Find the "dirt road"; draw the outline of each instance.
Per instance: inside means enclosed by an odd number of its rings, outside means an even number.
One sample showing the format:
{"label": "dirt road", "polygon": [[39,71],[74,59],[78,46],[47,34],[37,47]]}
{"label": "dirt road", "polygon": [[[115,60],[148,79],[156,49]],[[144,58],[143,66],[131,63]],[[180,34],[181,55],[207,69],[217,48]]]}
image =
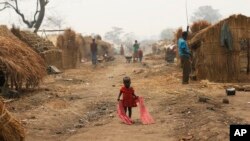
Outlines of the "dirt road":
{"label": "dirt road", "polygon": [[[134,141],[150,141],[154,140],[161,141],[196,140],[209,140],[214,141],[229,140],[229,125],[233,123],[250,123],[250,94],[246,92],[237,92],[237,95],[233,97],[227,97],[223,88],[224,84],[192,82],[188,85],[181,85],[181,71],[174,65],[166,65],[162,60],[146,60],[144,64],[135,63],[131,64],[126,64],[122,57],[117,56],[115,61],[103,64],[99,64],[97,68],[93,68],[90,63],[82,64],[79,69],[69,70],[60,75],[48,76],[39,90],[31,92],[17,100],[8,104],[9,110],[19,117],[25,125],[27,129],[27,141],[103,141],[123,141],[127,140]],[[131,77],[133,86],[137,95],[144,97],[146,105],[156,122],[154,125],[142,125],[139,119],[138,108],[134,108],[132,117],[136,124],[129,126],[124,124],[116,117],[116,101],[119,90],[122,85],[122,78],[127,75]],[[229,98],[230,104],[222,104],[222,98]],[[207,101],[199,102],[199,97],[205,97]]]}

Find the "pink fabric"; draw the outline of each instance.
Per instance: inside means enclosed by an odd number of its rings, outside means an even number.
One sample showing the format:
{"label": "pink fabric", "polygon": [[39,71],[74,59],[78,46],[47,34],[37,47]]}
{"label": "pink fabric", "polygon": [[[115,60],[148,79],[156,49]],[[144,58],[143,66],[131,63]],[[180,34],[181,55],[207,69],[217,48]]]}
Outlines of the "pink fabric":
{"label": "pink fabric", "polygon": [[138,99],[140,111],[140,118],[143,124],[151,124],[155,123],[152,117],[149,113],[144,104],[144,99],[141,97],[138,98]]}
{"label": "pink fabric", "polygon": [[123,102],[121,101],[119,101],[119,104],[117,106],[117,113],[120,119],[126,124],[131,125],[132,124],[132,120],[127,116],[124,110]]}
{"label": "pink fabric", "polygon": [[[144,100],[143,97],[138,97],[140,98],[136,99],[136,103],[140,104],[139,105],[140,115],[140,119],[143,124],[151,124],[155,123],[153,118],[152,117],[149,113],[144,104]],[[124,110],[123,102],[121,101],[119,101],[119,104],[117,106],[117,113],[120,119],[126,124],[130,125],[132,124],[132,120],[127,116]]]}

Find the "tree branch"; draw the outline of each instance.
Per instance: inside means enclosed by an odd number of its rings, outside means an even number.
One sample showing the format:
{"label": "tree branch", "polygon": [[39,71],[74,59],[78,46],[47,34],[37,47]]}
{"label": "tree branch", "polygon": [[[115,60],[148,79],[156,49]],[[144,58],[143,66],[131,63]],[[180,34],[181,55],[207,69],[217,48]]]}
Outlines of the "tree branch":
{"label": "tree branch", "polygon": [[34,12],[34,17],[32,18],[35,18],[31,21],[27,20],[24,15],[19,9],[18,0],[8,0],[7,2],[7,0],[4,2],[0,2],[0,6],[1,5],[4,7],[0,8],[0,11],[2,11],[8,8],[12,8],[21,18],[24,23],[30,28],[35,28],[35,33],[38,30],[41,25],[42,22],[45,14],[45,7],[49,2],[49,0],[37,0],[36,9],[35,14]]}
{"label": "tree branch", "polygon": [[46,6],[49,2],[49,0],[46,0],[44,6]]}
{"label": "tree branch", "polygon": [[7,9],[9,6],[15,10],[16,10],[16,7],[10,3],[8,2],[4,2]]}
{"label": "tree branch", "polygon": [[17,0],[13,0],[15,1],[16,9],[20,9],[18,7],[18,3]]}
{"label": "tree branch", "polygon": [[6,6],[6,2],[0,2],[0,5],[4,4],[4,7],[2,8],[0,8],[0,11],[2,11],[6,9],[7,8],[9,7]]}
{"label": "tree branch", "polygon": [[34,21],[36,21],[36,17],[37,15],[40,11],[38,7],[39,7],[39,0],[37,0],[36,11],[34,15]]}

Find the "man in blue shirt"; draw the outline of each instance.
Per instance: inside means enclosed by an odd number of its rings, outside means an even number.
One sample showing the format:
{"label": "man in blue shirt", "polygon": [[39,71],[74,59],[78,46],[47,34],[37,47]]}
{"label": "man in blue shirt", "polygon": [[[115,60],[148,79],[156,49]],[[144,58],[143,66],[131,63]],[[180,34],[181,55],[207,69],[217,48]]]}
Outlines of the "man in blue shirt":
{"label": "man in blue shirt", "polygon": [[178,41],[179,57],[180,55],[183,71],[183,77],[182,84],[188,84],[189,82],[189,75],[191,71],[190,57],[191,57],[190,49],[188,47],[186,40],[187,40],[188,32],[184,32],[183,31],[181,39],[180,37]]}

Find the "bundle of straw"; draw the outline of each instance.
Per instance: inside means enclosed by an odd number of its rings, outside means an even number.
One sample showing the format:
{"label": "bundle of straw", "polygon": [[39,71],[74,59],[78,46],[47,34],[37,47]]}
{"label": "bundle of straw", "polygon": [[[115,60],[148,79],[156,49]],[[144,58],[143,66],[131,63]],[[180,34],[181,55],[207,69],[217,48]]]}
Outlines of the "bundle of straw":
{"label": "bundle of straw", "polygon": [[0,64],[4,65],[6,69],[6,74],[8,78],[10,78],[11,82],[11,86],[15,85],[16,89],[19,89],[24,85],[22,84],[26,84],[26,87],[33,87],[38,86],[39,83],[46,74],[46,69],[44,61],[41,57],[24,43],[17,39],[8,38],[1,36],[0,37]]}
{"label": "bundle of straw", "polygon": [[72,68],[76,68],[77,64],[80,62],[79,55],[80,57],[79,45],[76,39],[77,34],[76,36],[76,32],[70,29],[66,29],[63,34],[58,36],[57,41],[57,47],[59,47],[62,51],[63,64],[63,68],[67,69]]}
{"label": "bundle of straw", "polygon": [[25,132],[24,128],[20,122],[11,115],[5,107],[5,104],[3,98],[0,98],[0,140],[3,141],[24,141],[25,136]]}
{"label": "bundle of straw", "polygon": [[197,33],[203,29],[207,28],[207,27],[211,26],[211,22],[210,24],[209,22],[205,20],[202,20],[194,22],[191,26],[191,29],[193,36]]}
{"label": "bundle of straw", "polygon": [[179,28],[175,31],[175,35],[174,42],[177,42],[180,37],[182,37],[182,33],[183,31],[181,27]]}
{"label": "bundle of straw", "polygon": [[45,38],[40,37],[40,36],[35,33],[28,31],[21,31],[20,29],[13,27],[12,26],[11,32],[22,41],[29,45],[34,50],[39,53],[47,50],[55,48],[55,47],[52,42],[48,40]]}

